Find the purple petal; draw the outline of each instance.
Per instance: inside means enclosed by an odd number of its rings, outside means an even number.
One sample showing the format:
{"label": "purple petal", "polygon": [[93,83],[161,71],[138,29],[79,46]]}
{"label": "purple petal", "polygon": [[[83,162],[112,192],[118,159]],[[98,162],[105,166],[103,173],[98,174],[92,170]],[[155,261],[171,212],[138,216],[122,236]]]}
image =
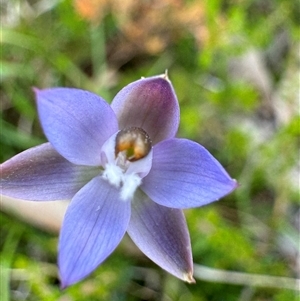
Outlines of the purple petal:
{"label": "purple petal", "polygon": [[119,197],[119,191],[114,188],[100,177],[97,177],[92,180],[78,192],[72,200],[67,210],[60,235],[59,246],[59,265],[62,289],[81,280],[89,274],[101,263],[108,257],[117,246],[126,232],[130,217],[130,202],[121,201]]}
{"label": "purple petal", "polygon": [[202,206],[218,199],[228,194],[237,187],[237,182],[229,177],[229,176],[220,164],[205,148],[198,144],[189,140],[183,139],[171,139],[162,142],[155,146],[153,152],[153,157],[152,168],[149,174],[143,180],[142,190],[154,201],[164,206],[181,209]]}
{"label": "purple petal", "polygon": [[170,273],[179,278],[188,282],[194,282],[193,276],[193,265],[189,233],[182,210],[164,207],[157,204],[150,200],[142,191],[138,191],[132,204],[132,214],[128,230],[128,234],[144,254],[161,267]]}
{"label": "purple petal", "polygon": [[139,80],[132,83],[123,88],[115,97],[111,105],[118,118],[120,130],[127,127],[138,127],[144,129],[148,134],[154,144],[162,140],[174,137],[178,129],[179,121],[179,106],[177,98],[171,83],[168,79],[166,75],[161,76],[157,76]]}
{"label": "purple petal", "polygon": [[1,194],[20,199],[46,201],[68,199],[72,198],[75,194],[81,188],[96,175],[100,172],[99,168],[82,166],[77,166],[69,162],[54,150],[50,143],[46,143],[39,146],[31,148],[15,156],[1,165]]}
{"label": "purple petal", "polygon": [[43,90],[36,90],[37,103],[40,120],[44,131],[49,141],[59,153],[72,163],[80,165],[89,165],[94,166],[100,164],[100,151],[103,144],[110,136],[118,130],[116,116],[108,104],[100,97],[92,93],[78,89],[64,88],[54,88]]}

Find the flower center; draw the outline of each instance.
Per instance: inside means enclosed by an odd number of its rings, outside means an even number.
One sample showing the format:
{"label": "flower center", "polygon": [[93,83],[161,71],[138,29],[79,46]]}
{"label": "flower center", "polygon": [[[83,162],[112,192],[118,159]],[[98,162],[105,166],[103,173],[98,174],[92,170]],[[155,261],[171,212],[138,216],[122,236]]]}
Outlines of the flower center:
{"label": "flower center", "polygon": [[143,129],[135,127],[132,127],[119,131],[116,137],[115,154],[117,158],[120,153],[123,153],[128,161],[133,162],[143,158],[148,155],[152,147],[151,142],[149,136]]}
{"label": "flower center", "polygon": [[102,177],[115,187],[120,189],[120,196],[122,200],[127,200],[132,198],[136,190],[141,184],[142,178],[146,176],[150,170],[152,165],[152,146],[151,141],[147,133],[143,129],[135,127],[131,127],[122,130],[115,134],[106,141],[102,148],[101,157],[102,155],[102,164],[104,169]]}

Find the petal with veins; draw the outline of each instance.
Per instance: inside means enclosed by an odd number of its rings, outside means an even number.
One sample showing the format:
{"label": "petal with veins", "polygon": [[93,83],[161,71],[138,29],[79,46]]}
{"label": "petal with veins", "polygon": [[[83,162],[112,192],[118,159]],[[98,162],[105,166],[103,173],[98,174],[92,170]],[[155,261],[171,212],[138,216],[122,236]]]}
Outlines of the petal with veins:
{"label": "petal with veins", "polygon": [[173,208],[178,208],[182,209],[202,206],[211,202],[215,201],[233,191],[237,186],[237,182],[229,177],[227,173],[217,160],[202,146],[192,141],[184,139],[170,139],[162,142],[155,146],[153,150],[153,158],[151,171],[143,180],[143,184],[141,188],[152,200],[161,205]]}
{"label": "petal with veins", "polygon": [[90,274],[93,270],[109,256],[117,246],[126,232],[130,217],[130,202],[121,201],[119,197],[119,191],[113,187],[107,182],[100,177],[95,177],[75,195],[68,208],[65,216],[60,236],[59,245],[59,266],[62,289],[79,281]]}
{"label": "petal with veins", "polygon": [[112,102],[111,106],[118,118],[120,128],[135,127],[139,127],[146,131],[153,143],[154,144],[162,140],[174,137],[178,129],[179,121],[179,104],[171,82],[168,80],[166,75],[162,75],[143,79],[133,82],[122,89],[115,97]]}
{"label": "petal with veins", "polygon": [[177,277],[188,282],[195,282],[192,276],[193,272],[193,266],[191,248],[189,234],[184,216],[182,211],[178,209],[173,209],[158,205],[152,201],[139,189],[132,203],[132,214],[128,230],[128,234],[143,253],[162,268]]}
{"label": "petal with veins", "polygon": [[95,176],[100,173],[100,169],[95,167],[81,166],[72,164],[54,150],[50,143],[46,143],[39,146],[31,148],[19,154],[7,161],[1,164],[1,194],[16,198],[28,200],[46,201],[57,200],[70,199],[88,182]]}
{"label": "petal with veins", "polygon": [[117,120],[115,115],[111,108],[103,99],[96,95],[87,91],[70,88],[53,88],[44,90],[36,90],[37,103],[39,116],[43,129],[49,141],[59,153],[72,163],[80,165],[89,165],[94,166],[100,164],[100,151],[103,144],[110,136],[118,130]]}

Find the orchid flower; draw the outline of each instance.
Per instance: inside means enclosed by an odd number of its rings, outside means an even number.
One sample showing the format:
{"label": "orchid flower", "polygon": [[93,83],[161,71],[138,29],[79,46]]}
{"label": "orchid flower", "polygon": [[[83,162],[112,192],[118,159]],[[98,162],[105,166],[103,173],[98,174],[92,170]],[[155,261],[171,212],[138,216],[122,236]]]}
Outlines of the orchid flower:
{"label": "orchid flower", "polygon": [[34,201],[71,200],[65,215],[60,234],[58,252],[58,264],[62,289],[84,279],[110,255],[120,242],[126,232],[145,255],[165,270],[184,281],[193,282],[193,265],[190,238],[185,218],[182,209],[202,206],[219,199],[234,190],[238,184],[227,173],[217,160],[203,147],[197,143],[186,139],[175,138],[179,123],[179,104],[172,85],[166,74],[138,80],[124,87],[115,97],[110,106],[100,97],[87,91],[71,88],[52,88],[43,90],[35,89],[39,119],[45,134],[49,142],[29,149],[1,164],[1,193],[10,197]]}

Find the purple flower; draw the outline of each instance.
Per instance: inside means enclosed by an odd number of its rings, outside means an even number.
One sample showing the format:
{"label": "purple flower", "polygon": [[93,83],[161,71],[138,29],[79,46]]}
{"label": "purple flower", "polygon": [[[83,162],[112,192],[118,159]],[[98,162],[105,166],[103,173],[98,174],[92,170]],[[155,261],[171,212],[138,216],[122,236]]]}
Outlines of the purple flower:
{"label": "purple flower", "polygon": [[128,85],[117,94],[110,107],[101,97],[83,90],[68,88],[54,88],[43,90],[35,89],[39,116],[44,132],[50,142],[27,150],[7,161],[1,165],[1,180],[2,194],[16,198],[40,201],[71,199],[60,233],[58,261],[62,288],[66,287],[79,281],[88,275],[108,257],[118,245],[126,231],[138,247],[152,260],[164,269],[175,276],[188,282],[193,282],[193,266],[189,234],[182,209],[202,206],[218,199],[229,193],[236,188],[237,184],[226,172],[215,158],[204,148],[198,144],[189,140],[175,138],[179,123],[179,105],[173,88],[166,74],[139,80]]}

